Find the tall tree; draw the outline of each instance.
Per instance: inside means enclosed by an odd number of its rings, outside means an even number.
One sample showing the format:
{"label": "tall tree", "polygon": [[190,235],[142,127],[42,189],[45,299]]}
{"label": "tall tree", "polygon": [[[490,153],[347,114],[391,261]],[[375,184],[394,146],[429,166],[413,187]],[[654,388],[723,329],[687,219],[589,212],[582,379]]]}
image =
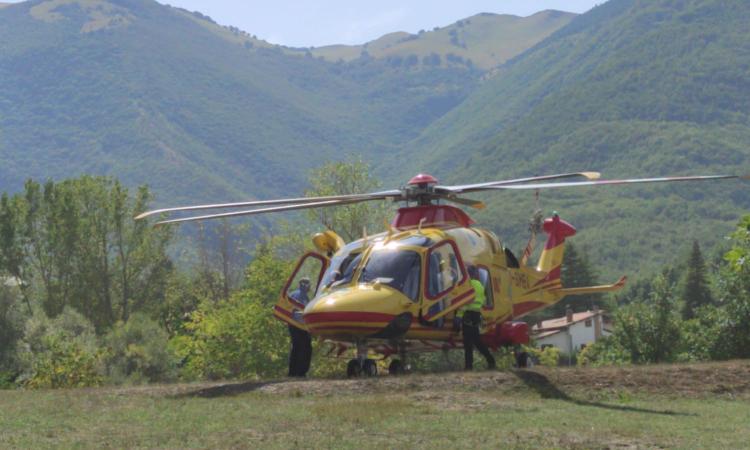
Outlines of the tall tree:
{"label": "tall tree", "polygon": [[683,319],[691,319],[696,317],[696,310],[701,307],[714,303],[707,278],[706,266],[700,248],[698,241],[694,241],[690,255],[687,264],[687,270],[682,295],[684,302],[682,314]]}
{"label": "tall tree", "polygon": [[206,286],[208,295],[215,301],[220,299],[227,300],[232,292],[239,287],[245,266],[249,259],[249,253],[246,247],[246,237],[250,230],[250,225],[246,223],[235,225],[225,218],[217,222],[199,223],[196,246],[198,251],[198,276]]}
{"label": "tall tree", "polygon": [[652,283],[653,291],[647,299],[639,299],[617,311],[615,318],[615,325],[614,338],[631,354],[632,362],[637,363],[670,361],[679,347],[680,331],[675,311],[675,303],[671,285],[663,275],[658,275]]}
{"label": "tall tree", "polygon": [[[320,196],[354,194],[359,194],[375,191],[380,187],[380,183],[370,174],[368,165],[361,160],[355,160],[346,162],[331,162],[311,171],[309,178],[311,189],[305,193],[309,196]],[[375,230],[381,230],[390,210],[385,202],[363,202],[352,205],[313,209],[308,213],[312,220],[317,221],[327,228],[337,232],[346,242],[362,238],[364,229]]]}
{"label": "tall tree", "polygon": [[[597,276],[586,252],[578,249],[573,243],[566,242],[565,250],[561,272],[561,280],[564,287],[577,287],[597,285]],[[568,296],[551,308],[550,314],[556,316],[560,316],[565,314],[566,309],[570,308],[575,312],[579,312],[593,309],[594,305],[603,306],[604,302],[600,294],[584,294],[578,295]]]}
{"label": "tall tree", "polygon": [[[110,178],[85,176],[57,183],[50,181],[42,185],[30,180],[26,184],[24,194],[14,197],[12,202],[0,200],[0,253],[3,266],[9,275],[20,278],[22,287],[30,284],[45,313],[51,317],[58,316],[66,306],[74,307],[88,318],[101,333],[119,319],[125,320],[134,309],[143,309],[162,298],[171,264],[165,252],[172,233],[169,228],[154,229],[145,221],[134,222],[133,217],[145,209],[151,196],[144,186],[133,196],[118,182]],[[4,220],[14,210],[19,226],[15,230],[10,219]],[[7,205],[14,202],[18,204],[12,208]]]}
{"label": "tall tree", "polygon": [[724,314],[721,322],[720,333],[723,338],[719,340],[720,348],[716,352],[716,356],[723,358],[750,358],[750,215],[746,215],[741,221],[732,236],[732,248],[725,256],[726,264],[719,275],[718,290],[719,294],[718,303]]}
{"label": "tall tree", "polygon": [[17,285],[27,309],[27,314],[32,314],[31,303],[28,294],[29,283],[25,282],[28,269],[27,261],[24,254],[23,243],[21,237],[22,203],[18,197],[11,198],[4,192],[0,200],[0,276],[12,278],[13,283]]}

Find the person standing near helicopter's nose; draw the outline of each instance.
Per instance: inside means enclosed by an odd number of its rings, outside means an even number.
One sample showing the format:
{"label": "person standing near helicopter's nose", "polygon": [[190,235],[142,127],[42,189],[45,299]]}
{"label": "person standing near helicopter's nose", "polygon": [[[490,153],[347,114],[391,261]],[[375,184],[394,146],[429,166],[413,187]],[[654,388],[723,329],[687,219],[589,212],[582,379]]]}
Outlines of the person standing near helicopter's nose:
{"label": "person standing near helicopter's nose", "polygon": [[[305,377],[309,369],[312,354],[311,337],[307,331],[296,327],[290,324],[288,327],[291,339],[291,347],[289,359],[289,367],[288,376],[293,377]],[[299,303],[306,306],[310,299],[308,295],[310,288],[310,280],[306,277],[302,277],[299,282],[298,288],[289,294],[289,297]],[[301,321],[301,312],[296,311],[292,314],[295,320]]]}
{"label": "person standing near helicopter's nose", "polygon": [[494,369],[496,366],[495,359],[485,344],[481,340],[480,333],[481,319],[482,321],[481,310],[486,300],[484,287],[479,279],[479,273],[476,266],[470,265],[467,269],[471,279],[470,282],[475,292],[475,296],[473,302],[465,306],[458,311],[456,317],[462,317],[462,332],[465,357],[465,370],[473,370],[473,350],[475,346],[485,358],[489,369]]}

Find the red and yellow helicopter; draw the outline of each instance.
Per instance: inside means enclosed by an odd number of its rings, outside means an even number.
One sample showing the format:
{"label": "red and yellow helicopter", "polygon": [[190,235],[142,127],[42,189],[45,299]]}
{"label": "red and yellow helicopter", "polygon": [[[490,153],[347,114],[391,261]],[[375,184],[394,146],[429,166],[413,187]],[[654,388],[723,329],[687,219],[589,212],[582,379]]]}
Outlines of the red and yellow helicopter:
{"label": "red and yellow helicopter", "polygon": [[[273,311],[276,318],[333,344],[338,356],[353,348],[356,355],[347,365],[347,375],[376,375],[378,365],[367,355],[373,352],[391,359],[389,373],[398,373],[405,369],[407,353],[462,348],[460,332],[454,331],[451,321],[458,309],[473,301],[474,293],[467,271],[467,265],[477,266],[486,294],[483,316],[482,340],[492,348],[529,343],[528,324],[517,320],[525,315],[552,305],[567,295],[617,291],[625,285],[625,277],[610,285],[564,288],[560,280],[565,240],[576,233],[575,228],[555,214],[542,222],[547,239],[536,266],[527,265],[534,236],[520,261],[491,231],[474,226],[474,221],[461,209],[440,202],[448,202],[478,208],[485,207],[482,202],[462,197],[468,193],[483,191],[532,190],[624,184],[714,180],[748,178],[732,175],[670,177],[600,181],[598,172],[577,172],[454,186],[440,185],[434,177],[422,173],[413,177],[404,188],[372,193],[203,205],[154,210],[140,215],[137,219],[157,214],[225,208],[251,208],[255,209],[164,220],[157,224],[163,224],[354,204],[360,202],[390,200],[404,203],[385,232],[347,243],[332,230],[316,234],[312,239],[317,251],[303,255],[287,282]],[[301,304],[292,294],[303,277],[313,281],[308,304]]]}

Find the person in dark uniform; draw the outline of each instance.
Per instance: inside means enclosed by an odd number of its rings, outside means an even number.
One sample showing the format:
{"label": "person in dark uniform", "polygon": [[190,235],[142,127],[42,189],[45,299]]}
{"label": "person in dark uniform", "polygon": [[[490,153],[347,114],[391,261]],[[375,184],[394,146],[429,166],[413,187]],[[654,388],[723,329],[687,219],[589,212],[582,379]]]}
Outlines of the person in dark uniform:
{"label": "person in dark uniform", "polygon": [[[312,354],[311,335],[306,331],[290,324],[288,326],[291,339],[291,347],[289,359],[289,367],[288,376],[293,377],[305,377],[309,369]],[[310,279],[305,277],[300,279],[298,288],[288,295],[289,297],[305,307],[309,301]],[[302,322],[302,318],[301,311],[297,310],[293,312],[293,318],[298,321]]]}
{"label": "person in dark uniform", "polygon": [[481,319],[481,311],[486,299],[484,287],[479,279],[479,273],[476,267],[472,265],[467,268],[471,279],[470,282],[475,292],[475,296],[473,301],[459,310],[455,316],[462,317],[463,342],[465,357],[465,370],[473,370],[473,352],[474,346],[485,357],[489,369],[494,369],[496,366],[495,359],[487,347],[481,340],[480,333]]}

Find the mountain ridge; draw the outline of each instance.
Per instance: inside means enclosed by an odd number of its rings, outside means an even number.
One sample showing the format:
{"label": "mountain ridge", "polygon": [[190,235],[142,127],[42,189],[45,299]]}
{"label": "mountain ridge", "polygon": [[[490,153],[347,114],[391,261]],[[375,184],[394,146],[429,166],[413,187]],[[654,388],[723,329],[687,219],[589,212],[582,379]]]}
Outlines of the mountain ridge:
{"label": "mountain ridge", "polygon": [[0,102],[7,113],[0,118],[0,154],[7,163],[0,170],[0,187],[17,192],[26,177],[58,179],[84,173],[115,174],[131,185],[148,181],[162,202],[247,198],[297,194],[304,189],[307,170],[328,160],[344,158],[346,154],[360,154],[370,161],[398,153],[403,144],[419,134],[420,130],[462,101],[480,80],[481,70],[459,64],[443,67],[435,65],[400,66],[374,58],[360,58],[348,63],[332,63],[282,47],[266,45],[247,33],[218,25],[206,16],[147,0],[33,0],[12,5],[0,11]]}
{"label": "mountain ridge", "polygon": [[[446,63],[468,61],[483,69],[489,69],[502,63],[518,53],[520,48],[529,48],[527,39],[537,42],[569,22],[577,14],[554,10],[544,10],[525,17],[506,14],[481,13],[462,19],[443,27],[436,27],[430,31],[423,30],[416,34],[401,31],[389,33],[379,38],[360,45],[334,45],[311,48],[312,56],[319,56],[331,61],[350,61],[359,57],[364,51],[375,58],[407,58],[413,54],[420,59],[436,54]],[[493,41],[505,39],[518,41],[517,47],[507,48],[502,52],[497,52],[486,44],[488,37]],[[549,22],[542,33],[535,32],[534,28],[541,22]],[[493,35],[493,30],[503,30],[502,34]],[[481,36],[481,40],[476,37]]]}
{"label": "mountain ridge", "polygon": [[[420,166],[449,182],[465,182],[466,178],[481,180],[566,171],[599,170],[608,178],[724,173],[743,175],[750,164],[750,82],[750,37],[744,25],[750,20],[750,4],[734,1],[695,0],[663,1],[611,0],[582,15],[500,68],[497,74],[478,87],[463,103],[426,128],[407,148],[410,153],[430,153]],[[655,261],[671,258],[694,238],[709,248],[720,243],[722,236],[733,228],[742,211],[750,208],[746,185],[737,181],[718,184],[625,187],[567,191],[542,191],[542,198],[580,227],[580,239],[589,242],[611,278],[635,265],[635,258],[613,249],[626,247],[644,263],[636,270],[646,272],[656,269]],[[502,224],[488,212],[477,216],[493,226],[524,231],[533,202],[531,193],[488,197],[490,209],[503,211]],[[523,245],[525,233],[505,232],[516,249]],[[405,176],[416,168],[410,165],[395,174]],[[525,212],[505,205],[529,204]],[[641,224],[648,224],[648,232],[643,234]]]}

